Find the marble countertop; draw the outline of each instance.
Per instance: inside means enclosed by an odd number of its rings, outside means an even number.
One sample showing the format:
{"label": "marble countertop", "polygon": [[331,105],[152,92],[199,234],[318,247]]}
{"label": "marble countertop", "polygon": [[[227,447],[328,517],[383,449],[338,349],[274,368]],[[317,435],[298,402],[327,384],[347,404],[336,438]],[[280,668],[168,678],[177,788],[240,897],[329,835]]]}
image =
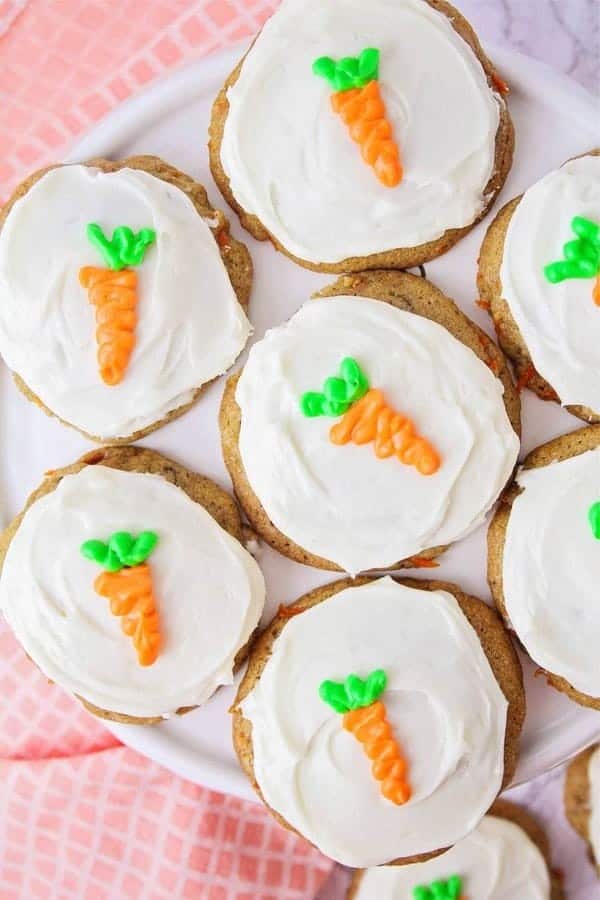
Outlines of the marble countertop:
{"label": "marble countertop", "polygon": [[600,0],[454,0],[455,4],[471,22],[482,41],[507,46],[538,59],[574,78],[591,91],[600,92]]}
{"label": "marble countertop", "polygon": [[[507,46],[538,59],[570,76],[598,97],[598,119],[600,128],[600,0],[452,0],[470,21],[483,43]],[[565,769],[561,767],[507,794],[507,798],[526,806],[544,826],[552,843],[554,867],[563,872],[566,897],[570,900],[600,900],[600,884],[587,856],[585,844],[571,829],[564,817],[562,795]],[[344,900],[348,880],[347,874],[341,868],[335,871],[330,881],[317,900]]]}

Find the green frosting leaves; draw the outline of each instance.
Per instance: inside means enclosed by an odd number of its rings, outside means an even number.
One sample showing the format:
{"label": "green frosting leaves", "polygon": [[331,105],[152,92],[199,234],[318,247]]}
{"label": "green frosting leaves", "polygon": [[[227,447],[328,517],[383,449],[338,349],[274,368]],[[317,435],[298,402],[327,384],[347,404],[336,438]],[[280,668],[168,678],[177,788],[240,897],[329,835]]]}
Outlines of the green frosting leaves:
{"label": "green frosting leaves", "polygon": [[344,414],[352,404],[366,394],[369,389],[369,382],[358,364],[353,358],[347,357],[341,362],[339,376],[335,376],[325,379],[322,392],[307,392],[301,397],[300,406],[302,413],[308,417],[327,416],[336,417]]}
{"label": "green frosting leaves", "polygon": [[591,278],[600,273],[600,225],[581,216],[575,216],[571,222],[571,229],[577,238],[564,244],[563,249],[564,259],[550,263],[544,267],[544,275],[550,283],[558,283],[570,278]]}
{"label": "green frosting leaves", "polygon": [[125,567],[132,567],[142,564],[150,555],[159,541],[157,533],[150,531],[143,531],[136,538],[130,532],[115,532],[110,537],[108,543],[97,540],[90,540],[83,543],[80,548],[80,552],[84,557],[97,563],[109,572],[116,572]]}
{"label": "green frosting leaves", "polygon": [[590,524],[593,535],[596,539],[600,539],[600,501],[597,501],[591,505],[588,510],[588,520]]}
{"label": "green frosting leaves", "polygon": [[365,681],[354,674],[349,675],[344,682],[336,682],[328,680],[323,681],[319,688],[319,697],[338,713],[344,713],[370,705],[378,699],[384,691],[387,683],[387,676],[384,670],[379,669],[370,673]]}
{"label": "green frosting leaves", "polygon": [[462,879],[457,875],[453,875],[446,880],[437,880],[432,882],[427,886],[418,886],[413,889],[413,900],[459,900],[462,889]]}
{"label": "green frosting leaves", "polygon": [[156,232],[148,228],[142,229],[135,234],[129,226],[119,226],[114,230],[111,240],[106,236],[100,226],[95,223],[88,223],[86,230],[87,238],[100,252],[106,265],[111,269],[118,270],[128,267],[140,265],[143,261],[147,249],[156,239]]}
{"label": "green frosting leaves", "polygon": [[334,91],[339,92],[366,86],[370,82],[378,79],[379,69],[380,51],[375,48],[365,48],[358,57],[345,57],[337,61],[327,56],[318,58],[313,62],[312,70],[315,75],[322,77],[329,82]]}

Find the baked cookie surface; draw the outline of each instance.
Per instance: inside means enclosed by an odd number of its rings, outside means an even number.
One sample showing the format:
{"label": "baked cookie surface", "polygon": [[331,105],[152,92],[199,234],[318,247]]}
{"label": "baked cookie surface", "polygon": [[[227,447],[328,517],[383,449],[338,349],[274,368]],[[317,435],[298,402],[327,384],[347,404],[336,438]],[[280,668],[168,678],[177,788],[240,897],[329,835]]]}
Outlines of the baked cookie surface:
{"label": "baked cookie surface", "polygon": [[[94,440],[127,442],[138,438],[187,410],[198,397],[204,385],[228,369],[244,347],[251,330],[246,314],[252,279],[252,264],[246,247],[230,237],[226,218],[212,207],[201,184],[156,157],[142,156],[115,162],[99,159],[86,164],[58,166],[35,173],[17,189],[0,214],[0,350],[18,385],[29,399]],[[126,244],[142,238],[142,253]]]}
{"label": "baked cookie surface", "polygon": [[488,537],[488,582],[496,605],[535,663],[545,671],[548,682],[580,704],[600,709],[600,674],[597,649],[600,639],[600,616],[595,586],[600,575],[600,550],[598,525],[600,465],[600,426],[591,426],[560,437],[537,448],[528,455],[513,484],[503,496],[490,526]]}
{"label": "baked cookie surface", "polygon": [[[0,609],[28,655],[47,677],[80,699],[95,714],[120,721],[150,724],[162,717],[203,703],[222,684],[232,683],[233,672],[263,611],[265,588],[261,570],[244,547],[241,519],[234,500],[213,482],[152,451],[133,447],[111,447],[89,453],[71,467],[50,473],[0,539]],[[149,548],[151,553],[131,556],[131,538]]]}
{"label": "baked cookie surface", "polygon": [[403,867],[379,867],[357,872],[354,876],[346,900],[420,900],[414,889],[422,888],[424,900],[433,900],[436,894],[427,892],[432,884],[441,883],[453,888],[459,879],[458,893],[448,893],[448,897],[469,897],[502,900],[513,898],[520,900],[563,900],[564,895],[559,877],[552,871],[549,842],[543,830],[531,815],[515,804],[498,799],[474,831],[441,856],[427,862]]}
{"label": "baked cookie surface", "polygon": [[600,744],[596,744],[580,753],[568,766],[565,779],[564,792],[565,813],[571,825],[588,844],[590,856],[600,876]]}
{"label": "baked cookie surface", "polygon": [[[234,742],[240,762],[261,797],[281,823],[301,834],[331,858],[351,866],[417,862],[443,851],[473,828],[513,776],[525,706],[520,665],[509,638],[494,610],[445,582],[384,579],[345,579],[312,591],[276,617],[254,644],[247,671],[234,705]],[[374,767],[383,764],[365,732],[348,733],[349,722],[323,700],[323,681],[343,682],[351,673],[368,682],[374,670],[385,671],[387,682],[378,702],[384,705],[390,730],[381,732],[396,741],[406,765],[404,777],[409,786],[409,799],[401,805],[388,799],[384,773]]]}
{"label": "baked cookie surface", "polygon": [[589,422],[600,421],[600,308],[600,150],[592,150],[587,154],[565,162],[563,166],[547,175],[501,209],[489,228],[482,246],[479,263],[478,285],[481,298],[489,304],[500,345],[513,362],[519,379],[543,399],[558,401],[574,414]]}
{"label": "baked cookie surface", "polygon": [[[258,239],[271,239],[277,248],[305,267],[336,273],[383,267],[405,268],[431,259],[453,246],[489,210],[511,167],[514,140],[512,125],[492,63],[487,59],[469,23],[445,0],[334,0],[284,0],[226,83],[213,106],[209,147],[212,174],[226,200],[238,211],[243,225]],[[364,159],[375,160],[364,134],[349,135],[350,120],[332,111],[332,87],[310,70],[314,60],[334,57],[343,63],[353,57],[362,67],[361,52],[379,50],[379,71],[366,90],[376,83],[385,109],[378,127],[398,149],[404,177],[392,187],[384,185]],[[436,79],[430,81],[428,65],[436,58]]]}
{"label": "baked cookie surface", "polygon": [[[242,374],[228,381],[221,408],[221,428],[224,456],[238,498],[251,524],[266,541],[292,559],[319,567],[357,572],[408,565],[414,555],[429,558],[478,525],[511,475],[518,454],[519,400],[501,352],[451,301],[426,280],[405,273],[377,272],[342,278],[304,305],[288,323],[272,330],[252,350]],[[305,393],[319,392],[325,380],[337,373],[344,358],[353,358],[367,378],[371,389],[382,394],[388,408],[400,416],[411,435],[419,435],[438,456],[439,468],[426,476],[418,468],[422,461],[400,453],[404,462],[374,442],[333,444],[331,432],[345,421],[340,415],[306,416],[301,406]],[[399,420],[388,422],[393,431]]]}

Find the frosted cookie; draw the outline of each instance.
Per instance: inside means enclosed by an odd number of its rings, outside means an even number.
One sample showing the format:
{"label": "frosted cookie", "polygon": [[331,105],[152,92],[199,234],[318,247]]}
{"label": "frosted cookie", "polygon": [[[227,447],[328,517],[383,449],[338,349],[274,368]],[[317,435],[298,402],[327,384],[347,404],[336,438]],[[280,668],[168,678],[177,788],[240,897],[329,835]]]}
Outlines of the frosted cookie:
{"label": "frosted cookie", "polygon": [[567,818],[572,826],[588,844],[590,857],[600,876],[600,744],[596,744],[579,754],[570,764],[567,769],[564,790],[565,811]]}
{"label": "frosted cookie", "polygon": [[523,194],[505,205],[490,226],[481,249],[478,279],[480,296],[489,306],[500,344],[514,364],[521,385],[529,387],[543,399],[558,401],[571,412],[589,422],[600,422],[600,149],[571,160],[536,183]]}
{"label": "frosted cookie", "polygon": [[246,247],[230,237],[227,219],[210,205],[204,187],[154,156],[141,156],[115,162],[101,160],[40,170],[24,182],[0,212],[0,351],[17,384],[30,400],[96,441],[133,441],[186,411],[198,397],[203,386],[232,366],[252,331],[245,313],[252,281],[252,264]]}
{"label": "frosted cookie", "polygon": [[[225,198],[254,237],[267,241],[306,268],[337,273],[383,267],[406,268],[431,259],[448,250],[487,213],[503,184],[513,161],[514,132],[504,98],[507,89],[482,49],[472,28],[454,7],[442,0],[284,0],[225,84],[214,104],[210,129],[209,151],[212,174]],[[435,78],[430,66],[435,59]]]}
{"label": "frosted cookie", "polygon": [[495,603],[533,660],[545,673],[549,683],[582,705],[600,709],[600,666],[598,652],[600,641],[600,607],[597,601],[597,586],[600,574],[600,426],[591,426],[560,437],[537,448],[528,455],[513,484],[503,496],[488,532],[488,579]]}
{"label": "frosted cookie", "polygon": [[400,867],[383,866],[356,872],[346,900],[451,900],[546,900],[563,900],[564,895],[559,877],[551,869],[550,845],[544,831],[527,812],[514,804],[499,799],[474,830],[446,853],[427,862]]}
{"label": "frosted cookie", "polygon": [[246,673],[234,705],[233,739],[241,764],[257,792],[281,824],[299,833],[332,859],[353,867],[419,862],[434,856],[463,838],[478,824],[514,772],[525,705],[520,664],[507,634],[494,610],[450,584],[428,581],[396,581],[390,578],[342,580],[314,590],[280,613],[254,644]]}
{"label": "frosted cookie", "polygon": [[204,703],[220,685],[232,683],[234,667],[246,656],[247,645],[263,611],[265,588],[262,572],[242,544],[244,535],[237,506],[230,496],[213,482],[148,449],[111,447],[90,453],[67,468],[50,473],[0,539],[0,609],[26,653],[47,677],[75,696],[94,714],[117,721],[148,724]]}
{"label": "frosted cookie", "polygon": [[286,324],[273,329],[252,348],[242,374],[228,380],[220,413],[224,457],[238,498],[252,526],[274,548],[298,562],[349,573],[430,563],[433,557],[481,523],[511,475],[518,456],[519,401],[504,358],[494,343],[456,308],[455,304],[426,280],[400,272],[376,272],[344,277],[305,304]]}

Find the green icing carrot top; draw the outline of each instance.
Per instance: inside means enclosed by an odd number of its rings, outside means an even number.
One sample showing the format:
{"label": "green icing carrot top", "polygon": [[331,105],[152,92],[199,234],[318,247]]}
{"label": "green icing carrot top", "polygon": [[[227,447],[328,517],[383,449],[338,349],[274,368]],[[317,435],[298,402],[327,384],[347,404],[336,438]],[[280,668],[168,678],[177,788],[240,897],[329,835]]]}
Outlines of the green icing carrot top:
{"label": "green icing carrot top", "polygon": [[436,880],[427,885],[417,886],[412,890],[413,900],[460,900],[462,888],[462,879],[457,875],[453,875],[446,880]]}
{"label": "green icing carrot top", "polygon": [[378,79],[379,71],[380,51],[375,48],[365,48],[358,57],[345,57],[337,61],[330,57],[324,56],[315,60],[312,67],[313,73],[327,80],[335,92],[365,87],[370,82]]}
{"label": "green icing carrot top", "polygon": [[308,417],[327,416],[336,417],[344,414],[352,404],[366,394],[369,389],[369,383],[367,378],[356,361],[350,357],[343,359],[340,368],[339,375],[327,378],[324,383],[322,392],[307,392],[302,395],[300,404],[303,414]]}
{"label": "green icing carrot top", "polygon": [[384,691],[387,683],[387,676],[384,670],[379,669],[371,672],[365,681],[353,673],[342,682],[326,680],[321,683],[319,690],[319,694],[322,700],[338,713],[345,713],[368,706],[377,701]]}
{"label": "green icing carrot top", "polygon": [[153,229],[144,228],[135,234],[129,226],[120,226],[115,228],[110,239],[105,235],[100,225],[93,223],[88,223],[86,230],[87,238],[100,252],[106,265],[113,270],[120,270],[128,267],[142,265],[147,248],[156,241],[156,233]]}
{"label": "green icing carrot top", "polygon": [[148,559],[157,544],[159,539],[157,533],[150,531],[143,531],[135,538],[131,533],[122,531],[112,533],[107,543],[97,540],[89,540],[82,544],[80,550],[84,557],[99,564],[108,572],[117,572],[126,567],[134,567],[140,565]]}
{"label": "green icing carrot top", "polygon": [[571,228],[576,238],[564,244],[563,249],[563,259],[552,262],[544,267],[544,274],[547,280],[553,284],[559,283],[567,279],[580,278],[597,278],[592,293],[595,304],[600,305],[600,225],[593,221],[582,216],[575,216],[571,222]]}

